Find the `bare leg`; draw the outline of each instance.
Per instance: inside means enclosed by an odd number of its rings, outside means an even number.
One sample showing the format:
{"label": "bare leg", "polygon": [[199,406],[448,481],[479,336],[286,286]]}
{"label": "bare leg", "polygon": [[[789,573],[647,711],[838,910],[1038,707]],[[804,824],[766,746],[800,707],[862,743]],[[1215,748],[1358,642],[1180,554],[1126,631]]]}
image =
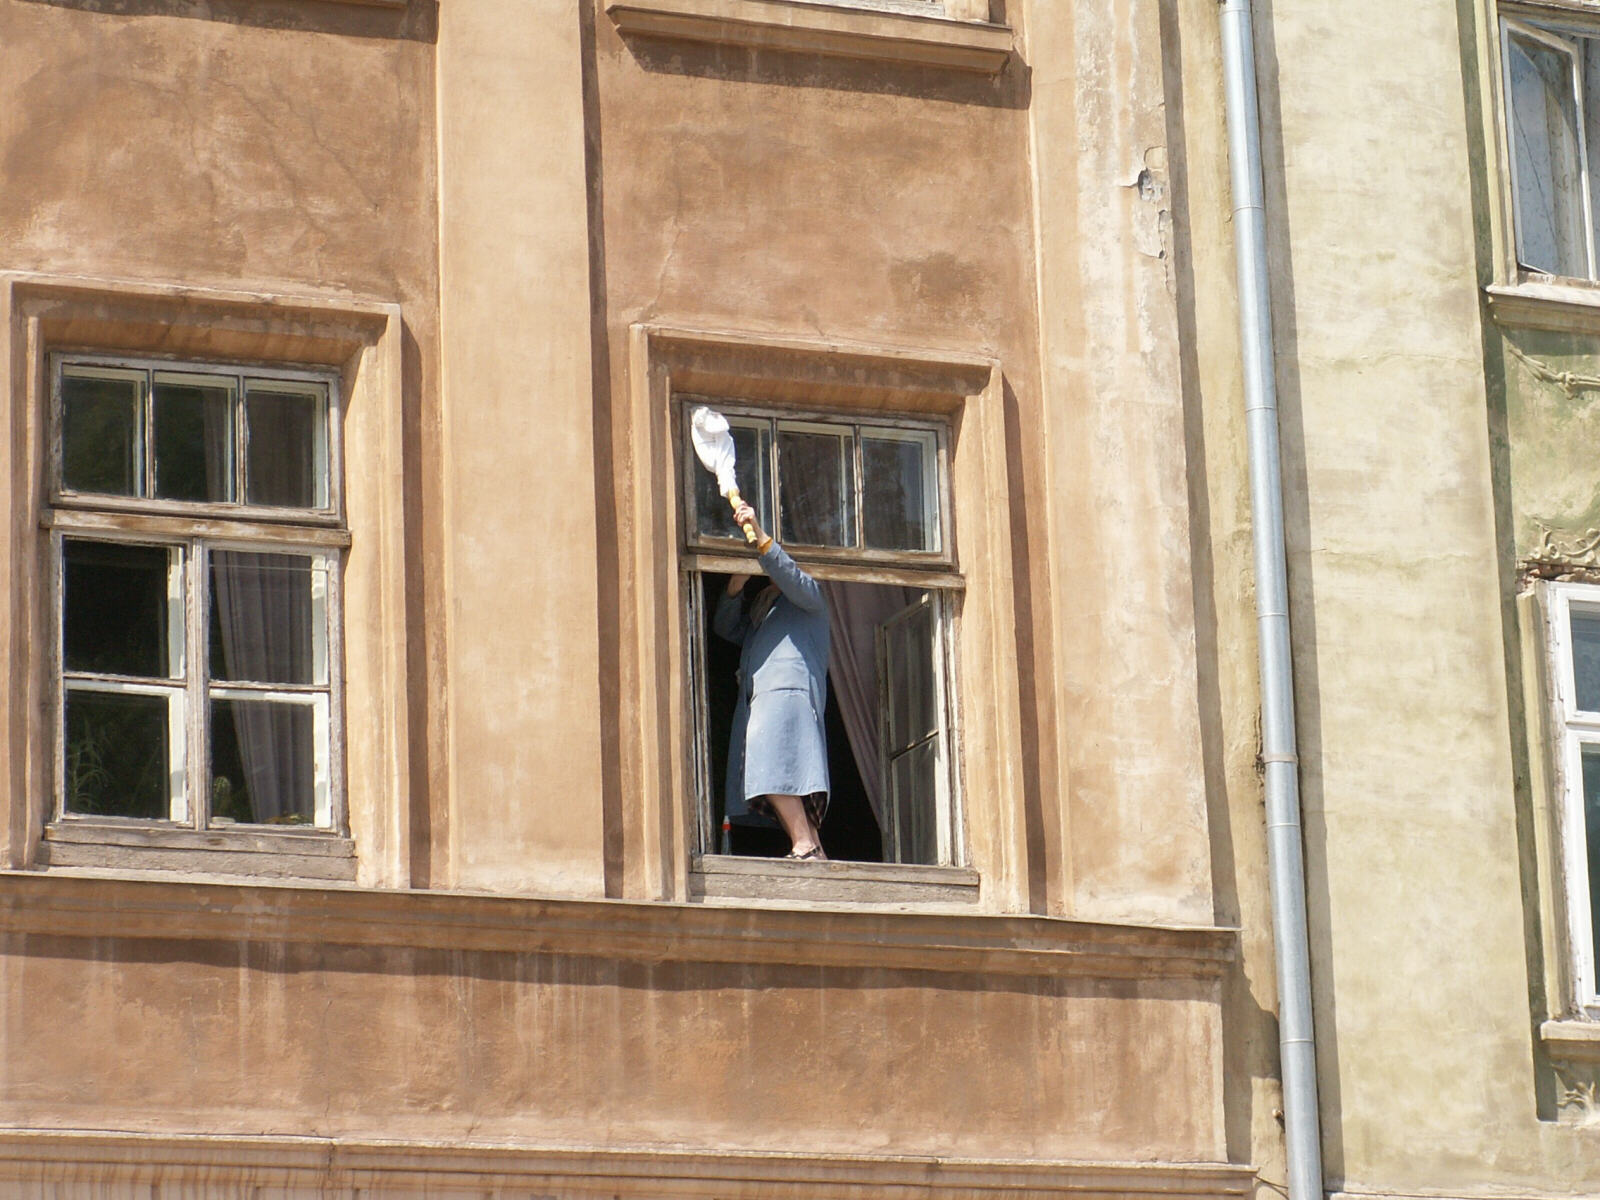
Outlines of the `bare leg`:
{"label": "bare leg", "polygon": [[820,836],[810,823],[804,802],[800,796],[771,794],[767,798],[785,831],[791,839],[793,855],[802,855],[814,850],[821,851]]}

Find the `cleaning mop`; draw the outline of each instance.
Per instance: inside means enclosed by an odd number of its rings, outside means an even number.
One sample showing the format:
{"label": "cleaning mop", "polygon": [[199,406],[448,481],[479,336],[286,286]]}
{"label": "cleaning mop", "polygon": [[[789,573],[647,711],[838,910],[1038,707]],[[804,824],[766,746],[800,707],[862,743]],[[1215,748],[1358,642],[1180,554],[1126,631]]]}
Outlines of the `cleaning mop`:
{"label": "cleaning mop", "polygon": [[[743,502],[736,484],[735,467],[735,447],[727,419],[723,415],[704,405],[695,408],[690,415],[692,443],[697,456],[704,467],[716,477],[719,491],[736,511]],[[752,525],[747,524],[743,527],[747,543],[755,544],[756,534]]]}

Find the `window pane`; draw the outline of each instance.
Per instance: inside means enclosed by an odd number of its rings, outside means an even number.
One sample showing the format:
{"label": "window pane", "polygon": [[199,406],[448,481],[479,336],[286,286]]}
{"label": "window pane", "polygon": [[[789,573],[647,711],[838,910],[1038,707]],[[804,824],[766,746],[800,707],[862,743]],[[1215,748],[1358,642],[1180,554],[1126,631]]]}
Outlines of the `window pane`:
{"label": "window pane", "polygon": [[1507,39],[1507,67],[1510,85],[1510,138],[1515,164],[1517,245],[1519,259],[1529,267],[1559,275],[1587,277],[1589,273],[1585,240],[1580,157],[1571,57],[1556,49],[1513,33]]}
{"label": "window pane", "polygon": [[153,390],[153,435],[155,454],[155,493],[159,498],[218,502],[232,500],[233,428],[233,385],[226,381],[212,382],[156,375]]}
{"label": "window pane", "polygon": [[103,693],[68,689],[65,700],[65,732],[64,793],[66,810],[74,813],[160,819],[169,817],[171,792],[168,718],[169,702],[166,696]]}
{"label": "window pane", "polygon": [[897,848],[897,862],[934,865],[939,862],[937,817],[936,808],[939,798],[937,778],[938,760],[938,739],[929,739],[892,760],[890,766]]}
{"label": "window pane", "polygon": [[210,704],[210,792],[213,821],[265,824],[313,824],[315,815],[316,749],[314,712],[310,704],[259,700],[217,699]]}
{"label": "window pane", "polygon": [[1577,708],[1586,711],[1600,712],[1600,614],[1582,612],[1574,608],[1570,615],[1573,664]]}
{"label": "window pane", "polygon": [[247,502],[253,504],[308,508],[327,506],[327,470],[323,396],[298,391],[274,390],[268,385],[253,383],[247,385],[246,406],[247,446],[246,458]]}
{"label": "window pane", "polygon": [[778,433],[781,537],[786,541],[803,545],[843,547],[855,546],[852,441],[849,431],[825,432],[815,427],[797,428],[780,423]]}
{"label": "window pane", "polygon": [[325,664],[318,662],[321,583],[314,559],[303,555],[218,551],[210,553],[209,635],[211,679],[282,684],[319,684],[325,682]]}
{"label": "window pane", "polygon": [[62,545],[63,575],[63,639],[66,670],[154,678],[171,678],[181,674],[181,598],[168,593],[174,550],[163,547],[64,539]]}
{"label": "window pane", "polygon": [[883,625],[884,647],[884,664],[887,675],[889,753],[896,753],[937,729],[939,718],[934,658],[934,610],[932,604],[923,604],[906,615],[891,620]]}
{"label": "window pane", "polygon": [[868,548],[894,550],[934,550],[938,549],[935,491],[935,442],[932,434],[908,438],[892,438],[862,433],[862,448],[864,541]]}
{"label": "window pane", "polygon": [[[771,427],[767,421],[751,422],[732,416],[729,420],[736,453],[736,474],[742,498],[757,510],[759,524],[765,529],[772,529],[769,474],[770,466]],[[702,537],[742,537],[742,533],[733,523],[730,505],[719,493],[715,477],[702,467],[690,447],[688,460],[694,479],[697,534]]]}
{"label": "window pane", "polygon": [[61,382],[62,406],[62,483],[65,488],[85,492],[132,496],[141,494],[143,455],[140,433],[142,410],[142,374],[105,378],[63,371]]}
{"label": "window pane", "polygon": [[[1600,745],[1584,744],[1582,748],[1582,772],[1586,852],[1589,892],[1587,900],[1590,915],[1591,959],[1596,971],[1600,971]],[[1591,984],[1600,992],[1600,982],[1591,979]],[[1583,903],[1583,898],[1575,897],[1573,903]]]}

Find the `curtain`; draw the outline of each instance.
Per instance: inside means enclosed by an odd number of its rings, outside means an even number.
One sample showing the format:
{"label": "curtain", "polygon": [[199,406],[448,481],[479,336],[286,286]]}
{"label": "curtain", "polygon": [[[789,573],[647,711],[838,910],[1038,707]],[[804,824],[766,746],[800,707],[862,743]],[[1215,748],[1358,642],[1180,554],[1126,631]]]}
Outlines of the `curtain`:
{"label": "curtain", "polygon": [[876,630],[880,624],[915,601],[920,592],[908,587],[851,583],[824,582],[820,585],[828,606],[831,626],[830,676],[851,749],[872,811],[881,829],[885,829],[884,782],[880,774],[880,724],[881,702],[877,675]]}

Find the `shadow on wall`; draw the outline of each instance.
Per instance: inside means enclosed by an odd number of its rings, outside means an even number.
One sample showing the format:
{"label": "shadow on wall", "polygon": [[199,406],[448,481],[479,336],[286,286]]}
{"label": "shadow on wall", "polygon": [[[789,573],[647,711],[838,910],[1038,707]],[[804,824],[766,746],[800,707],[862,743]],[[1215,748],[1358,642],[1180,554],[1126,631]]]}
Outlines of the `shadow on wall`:
{"label": "shadow on wall", "polygon": [[120,16],[144,16],[211,21],[227,24],[342,36],[435,43],[438,36],[437,0],[407,0],[393,5],[332,0],[26,0],[31,3],[84,12]]}

